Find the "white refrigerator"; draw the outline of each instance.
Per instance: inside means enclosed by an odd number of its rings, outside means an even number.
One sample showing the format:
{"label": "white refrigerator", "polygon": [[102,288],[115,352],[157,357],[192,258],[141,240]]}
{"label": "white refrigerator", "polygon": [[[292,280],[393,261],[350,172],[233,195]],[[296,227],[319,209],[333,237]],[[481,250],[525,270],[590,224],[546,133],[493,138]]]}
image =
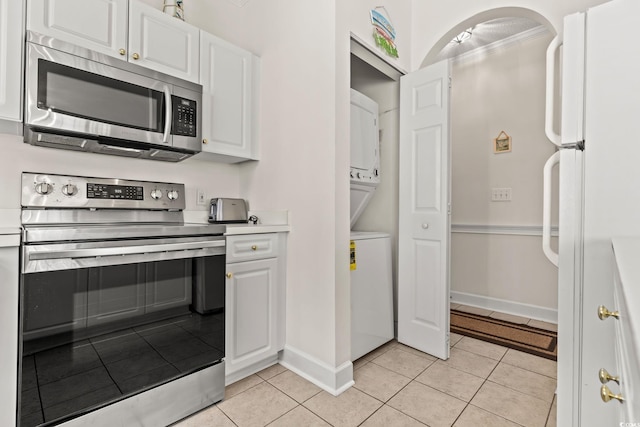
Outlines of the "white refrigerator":
{"label": "white refrigerator", "polygon": [[[614,262],[610,239],[620,236],[640,236],[640,49],[638,35],[640,20],[640,2],[636,0],[615,0],[565,18],[563,35],[551,45],[548,53],[547,120],[547,135],[560,148],[545,166],[545,208],[543,223],[543,248],[549,259],[558,266],[558,352],[557,425],[581,427],[619,426],[618,401],[603,402],[600,396],[599,368],[613,370],[615,365],[614,336],[611,323],[598,319],[597,308],[601,305],[613,307]],[[551,191],[550,167],[559,162],[559,234],[557,254],[551,247],[549,203]],[[554,74],[555,48],[560,47],[562,72],[561,133],[556,135],[552,131]]]}

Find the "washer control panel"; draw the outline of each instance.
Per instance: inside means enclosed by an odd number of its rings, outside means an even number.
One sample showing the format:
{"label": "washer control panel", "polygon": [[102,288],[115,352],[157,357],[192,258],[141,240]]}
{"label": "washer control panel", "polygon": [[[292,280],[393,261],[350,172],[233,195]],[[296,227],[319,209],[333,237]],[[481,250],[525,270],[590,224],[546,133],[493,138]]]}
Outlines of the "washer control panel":
{"label": "washer control panel", "polygon": [[136,209],[169,210],[184,210],[185,206],[184,196],[185,192],[183,184],[142,181],[108,178],[98,178],[39,173],[22,173],[22,193],[21,202],[23,207],[58,208],[89,208]]}

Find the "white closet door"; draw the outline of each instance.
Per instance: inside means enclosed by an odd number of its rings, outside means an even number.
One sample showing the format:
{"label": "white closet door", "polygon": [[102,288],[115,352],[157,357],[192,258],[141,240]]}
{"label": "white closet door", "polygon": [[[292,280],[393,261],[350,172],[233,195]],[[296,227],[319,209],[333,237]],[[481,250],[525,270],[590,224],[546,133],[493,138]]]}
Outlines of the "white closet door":
{"label": "white closet door", "polygon": [[400,94],[399,208],[398,341],[443,359],[449,358],[449,292],[450,190],[449,69],[449,61],[443,61],[402,77]]}

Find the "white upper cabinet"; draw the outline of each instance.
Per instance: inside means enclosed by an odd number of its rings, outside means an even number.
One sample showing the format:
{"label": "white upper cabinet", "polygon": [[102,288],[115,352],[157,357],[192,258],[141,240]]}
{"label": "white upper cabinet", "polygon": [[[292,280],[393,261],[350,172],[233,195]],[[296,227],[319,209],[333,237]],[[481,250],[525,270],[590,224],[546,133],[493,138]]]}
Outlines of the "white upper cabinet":
{"label": "white upper cabinet", "polygon": [[129,60],[157,71],[197,83],[199,70],[199,46],[200,32],[198,28],[191,25],[151,7],[136,1],[131,1],[129,16]]}
{"label": "white upper cabinet", "polygon": [[12,0],[0,0],[0,59],[0,103],[0,119],[15,121],[20,121],[22,117],[21,99],[22,89],[22,63],[23,27],[23,2]]}
{"label": "white upper cabinet", "polygon": [[199,29],[193,26],[136,0],[29,0],[28,5],[27,29],[36,32],[108,55],[135,63],[157,71],[197,83],[199,70]]}
{"label": "white upper cabinet", "polygon": [[257,99],[258,58],[251,53],[201,30],[200,83],[203,87],[203,120],[202,127],[203,143],[201,157],[231,163],[239,162],[258,158],[257,149],[254,138],[257,133],[254,127],[256,116],[254,109]]}
{"label": "white upper cabinet", "polygon": [[127,18],[128,0],[28,0],[27,29],[39,33],[102,53],[111,56],[125,58],[127,51]]}

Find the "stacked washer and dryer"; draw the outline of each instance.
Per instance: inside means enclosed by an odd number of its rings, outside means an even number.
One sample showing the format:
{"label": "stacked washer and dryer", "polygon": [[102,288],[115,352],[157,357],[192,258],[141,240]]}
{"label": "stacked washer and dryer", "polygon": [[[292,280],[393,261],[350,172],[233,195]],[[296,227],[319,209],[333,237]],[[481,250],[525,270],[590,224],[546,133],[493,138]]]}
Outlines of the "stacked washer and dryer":
{"label": "stacked washer and dryer", "polygon": [[350,146],[351,159],[350,174],[350,199],[352,259],[351,282],[351,359],[355,360],[394,338],[393,317],[393,302],[391,248],[391,237],[388,233],[353,230],[354,225],[367,206],[380,182],[380,157],[378,123],[378,103],[352,88],[351,93],[351,123]]}

